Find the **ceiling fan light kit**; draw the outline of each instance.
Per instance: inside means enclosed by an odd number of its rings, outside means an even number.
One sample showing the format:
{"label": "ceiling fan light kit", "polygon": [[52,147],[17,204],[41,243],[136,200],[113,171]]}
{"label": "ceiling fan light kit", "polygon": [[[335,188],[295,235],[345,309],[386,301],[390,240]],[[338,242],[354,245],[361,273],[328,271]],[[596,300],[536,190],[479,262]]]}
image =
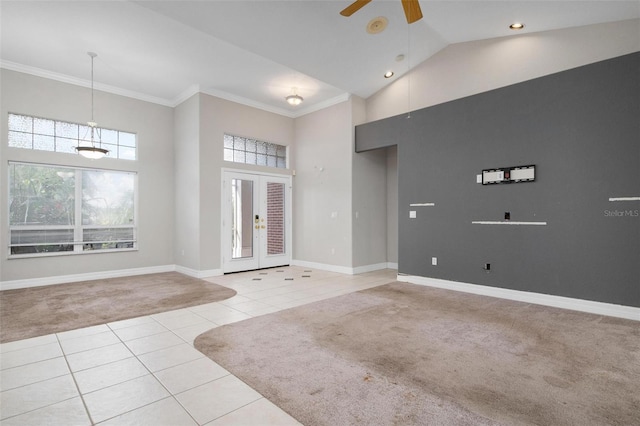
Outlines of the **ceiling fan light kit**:
{"label": "ceiling fan light kit", "polygon": [[367,25],[366,29],[367,33],[372,34],[377,34],[383,32],[386,28],[388,24],[388,21],[386,17],[381,16],[372,19]]}
{"label": "ceiling fan light kit", "polygon": [[[407,22],[409,24],[413,23],[419,20],[423,17],[420,6],[418,0],[401,0]],[[370,2],[372,0],[356,0],[356,1],[341,11],[340,14],[344,16],[348,17],[359,10]]]}

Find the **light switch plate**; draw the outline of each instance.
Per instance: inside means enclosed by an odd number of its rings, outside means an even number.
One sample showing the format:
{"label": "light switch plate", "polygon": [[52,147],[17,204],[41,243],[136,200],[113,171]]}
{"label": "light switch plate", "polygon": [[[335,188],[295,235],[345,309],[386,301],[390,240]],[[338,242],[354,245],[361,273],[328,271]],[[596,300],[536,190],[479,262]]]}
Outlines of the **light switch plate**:
{"label": "light switch plate", "polygon": [[410,211],[409,213],[409,217],[411,218],[415,218],[417,217],[416,215],[416,211]]}

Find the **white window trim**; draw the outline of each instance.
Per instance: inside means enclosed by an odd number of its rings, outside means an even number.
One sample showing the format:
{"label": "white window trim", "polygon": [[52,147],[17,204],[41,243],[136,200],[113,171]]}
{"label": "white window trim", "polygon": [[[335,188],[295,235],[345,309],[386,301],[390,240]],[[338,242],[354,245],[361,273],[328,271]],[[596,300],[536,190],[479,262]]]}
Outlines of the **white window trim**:
{"label": "white window trim", "polygon": [[[134,178],[134,225],[83,225],[81,220],[82,216],[82,173],[75,173],[75,200],[81,200],[75,203],[75,218],[80,220],[73,225],[44,225],[36,228],[26,225],[9,225],[9,205],[7,205],[7,219],[5,225],[8,229],[7,260],[43,257],[81,255],[139,251],[138,234],[138,173],[133,171],[81,167],[44,163],[34,163],[9,160],[8,165],[14,164],[21,165],[72,169],[76,171],[112,172],[132,174]],[[74,241],[69,243],[74,245],[74,250],[68,251],[41,253],[11,254],[11,247],[19,245],[11,244],[11,230],[45,230],[47,229],[74,229]],[[83,244],[98,243],[100,241],[83,241],[83,230],[88,229],[99,229],[102,228],[131,228],[133,232],[133,248],[120,248],[89,250],[83,250]],[[50,245],[50,243],[31,243],[23,246]],[[7,194],[10,194],[10,180],[7,175]]]}
{"label": "white window trim", "polygon": [[[138,161],[138,137],[137,133],[130,132],[122,130],[102,127],[97,127],[100,134],[103,130],[118,132],[118,140],[116,144],[101,141],[101,144],[106,146],[108,148],[115,147],[115,155],[108,155],[109,158],[127,161]],[[33,120],[38,119],[79,126],[87,127],[85,122],[85,124],[30,115],[9,112],[8,116],[13,115],[15,116],[31,118]],[[7,146],[12,149],[16,149],[36,151],[40,151],[58,154],[70,154],[74,155],[76,154],[64,151],[38,149],[33,147],[28,148],[24,147]],[[135,139],[135,146],[120,145],[120,133],[133,135]],[[39,133],[35,133],[33,129],[29,132],[18,131],[10,129],[7,117],[7,134],[12,131],[17,133],[30,134],[32,138],[36,135],[49,136],[57,137],[57,135],[43,135]],[[120,152],[121,148],[134,150],[134,158],[120,158]],[[77,138],[60,137],[64,139],[74,140],[78,147],[83,140],[79,134]],[[114,151],[113,149],[109,149],[110,153]]]}

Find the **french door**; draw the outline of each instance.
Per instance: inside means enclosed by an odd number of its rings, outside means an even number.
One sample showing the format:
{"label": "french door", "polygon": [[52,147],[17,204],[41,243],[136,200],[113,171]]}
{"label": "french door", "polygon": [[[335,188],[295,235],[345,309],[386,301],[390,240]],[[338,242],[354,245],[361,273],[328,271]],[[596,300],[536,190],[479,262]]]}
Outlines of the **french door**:
{"label": "french door", "polygon": [[260,174],[254,174],[224,170],[223,174],[222,207],[222,235],[223,272],[226,273],[286,265],[290,265],[291,255],[291,177]]}

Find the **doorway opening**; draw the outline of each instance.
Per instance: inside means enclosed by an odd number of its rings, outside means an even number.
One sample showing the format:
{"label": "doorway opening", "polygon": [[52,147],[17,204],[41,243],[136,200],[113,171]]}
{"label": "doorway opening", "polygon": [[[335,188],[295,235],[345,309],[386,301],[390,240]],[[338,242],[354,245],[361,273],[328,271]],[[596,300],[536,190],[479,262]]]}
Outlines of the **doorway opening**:
{"label": "doorway opening", "polygon": [[260,174],[224,170],[222,182],[222,234],[223,272],[227,273],[289,265],[291,260],[291,176]]}

